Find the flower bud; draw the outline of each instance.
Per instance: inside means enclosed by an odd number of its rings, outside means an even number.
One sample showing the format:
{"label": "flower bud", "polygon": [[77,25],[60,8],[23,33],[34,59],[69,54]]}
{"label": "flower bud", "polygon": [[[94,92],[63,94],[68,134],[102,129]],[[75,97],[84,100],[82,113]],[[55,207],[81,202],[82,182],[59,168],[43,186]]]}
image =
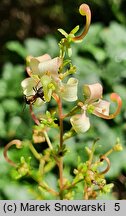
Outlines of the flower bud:
{"label": "flower bud", "polygon": [[113,147],[114,152],[115,151],[122,151],[123,149],[122,145],[119,143],[117,144]]}

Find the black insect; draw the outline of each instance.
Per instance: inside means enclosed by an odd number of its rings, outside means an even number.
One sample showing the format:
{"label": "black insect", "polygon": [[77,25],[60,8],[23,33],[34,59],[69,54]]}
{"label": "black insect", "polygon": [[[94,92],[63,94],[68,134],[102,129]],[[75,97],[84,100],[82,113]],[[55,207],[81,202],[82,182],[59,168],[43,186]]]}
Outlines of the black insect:
{"label": "black insect", "polygon": [[35,91],[35,95],[28,96],[24,95],[24,99],[27,105],[28,104],[34,104],[37,99],[38,98],[42,98],[40,99],[44,100],[44,95],[43,88],[41,87],[37,89],[35,86],[33,89]]}

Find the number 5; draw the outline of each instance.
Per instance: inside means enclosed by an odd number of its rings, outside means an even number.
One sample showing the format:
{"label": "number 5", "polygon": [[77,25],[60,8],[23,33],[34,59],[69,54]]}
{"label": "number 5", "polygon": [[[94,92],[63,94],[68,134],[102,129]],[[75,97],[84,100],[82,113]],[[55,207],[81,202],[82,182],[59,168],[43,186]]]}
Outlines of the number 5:
{"label": "number 5", "polygon": [[120,209],[120,203],[115,203],[115,208],[114,209],[115,211],[119,211]]}

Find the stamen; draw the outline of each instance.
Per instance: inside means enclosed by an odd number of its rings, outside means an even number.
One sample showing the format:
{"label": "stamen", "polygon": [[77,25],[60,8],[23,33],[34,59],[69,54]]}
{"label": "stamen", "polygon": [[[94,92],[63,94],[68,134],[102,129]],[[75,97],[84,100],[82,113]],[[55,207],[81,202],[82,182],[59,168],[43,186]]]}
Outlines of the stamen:
{"label": "stamen", "polygon": [[79,11],[82,16],[86,16],[86,26],[85,24],[84,29],[81,35],[73,37],[72,40],[75,41],[82,40],[86,35],[89,29],[89,28],[91,21],[91,12],[89,6],[87,4],[84,4],[80,5]]}
{"label": "stamen", "polygon": [[122,105],[122,101],[120,97],[117,93],[113,93],[110,95],[110,99],[114,102],[117,102],[117,106],[118,105],[116,110],[113,114],[107,115],[105,115],[101,113],[96,110],[94,110],[93,114],[95,114],[95,115],[104,119],[112,119],[116,117],[120,112]]}
{"label": "stamen", "polygon": [[109,158],[104,155],[103,155],[101,156],[100,157],[100,161],[101,161],[105,160],[107,163],[107,167],[105,168],[106,169],[99,173],[100,174],[104,174],[108,172],[110,168],[110,162]]}
{"label": "stamen", "polygon": [[9,159],[7,154],[8,150],[12,145],[16,145],[16,148],[21,148],[22,144],[23,143],[19,140],[13,140],[7,144],[4,149],[4,154],[3,152],[5,160],[11,165],[15,167],[17,167],[16,163],[15,163],[11,160]]}

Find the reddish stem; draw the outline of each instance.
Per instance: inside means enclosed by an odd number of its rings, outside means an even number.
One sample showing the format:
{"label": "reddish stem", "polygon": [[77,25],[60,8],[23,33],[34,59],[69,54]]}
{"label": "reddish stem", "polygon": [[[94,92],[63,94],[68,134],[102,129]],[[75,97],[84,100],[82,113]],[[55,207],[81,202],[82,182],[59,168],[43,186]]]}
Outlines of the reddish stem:
{"label": "reddish stem", "polygon": [[32,104],[29,105],[30,111],[30,113],[32,118],[37,125],[41,124],[39,122],[39,121],[35,115],[32,108]]}

